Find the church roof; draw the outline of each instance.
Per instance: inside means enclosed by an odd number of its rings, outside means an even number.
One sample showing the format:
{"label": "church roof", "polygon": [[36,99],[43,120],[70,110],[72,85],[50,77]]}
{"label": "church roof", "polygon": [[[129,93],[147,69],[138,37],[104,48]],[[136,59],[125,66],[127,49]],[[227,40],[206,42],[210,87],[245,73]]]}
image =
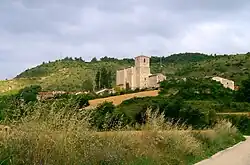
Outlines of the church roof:
{"label": "church roof", "polygon": [[151,57],[149,57],[144,55],[140,55],[134,58],[144,57],[149,58]]}

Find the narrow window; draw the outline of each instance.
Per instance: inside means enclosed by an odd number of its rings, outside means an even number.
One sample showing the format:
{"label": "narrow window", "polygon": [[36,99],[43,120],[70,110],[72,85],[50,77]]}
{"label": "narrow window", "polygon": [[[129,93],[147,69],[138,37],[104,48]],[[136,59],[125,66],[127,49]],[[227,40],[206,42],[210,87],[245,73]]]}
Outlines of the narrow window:
{"label": "narrow window", "polygon": [[144,63],[146,63],[146,59],[144,59]]}

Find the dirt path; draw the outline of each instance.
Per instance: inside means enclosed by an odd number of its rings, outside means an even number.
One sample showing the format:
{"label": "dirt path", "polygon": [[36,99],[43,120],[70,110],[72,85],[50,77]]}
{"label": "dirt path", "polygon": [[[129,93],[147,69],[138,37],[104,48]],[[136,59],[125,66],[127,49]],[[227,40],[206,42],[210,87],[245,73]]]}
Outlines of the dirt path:
{"label": "dirt path", "polygon": [[246,137],[247,139],[247,140],[231,148],[225,150],[213,156],[209,159],[208,159],[194,165],[250,165],[250,137]]}
{"label": "dirt path", "polygon": [[93,108],[102,103],[106,101],[108,102],[112,102],[114,105],[118,105],[122,103],[123,101],[136,97],[148,97],[157,96],[159,92],[159,90],[154,90],[150,91],[145,91],[136,93],[126,94],[118,96],[114,96],[103,98],[96,99],[92,100],[89,100],[89,105],[90,103],[89,107],[88,107],[84,109],[89,109]]}

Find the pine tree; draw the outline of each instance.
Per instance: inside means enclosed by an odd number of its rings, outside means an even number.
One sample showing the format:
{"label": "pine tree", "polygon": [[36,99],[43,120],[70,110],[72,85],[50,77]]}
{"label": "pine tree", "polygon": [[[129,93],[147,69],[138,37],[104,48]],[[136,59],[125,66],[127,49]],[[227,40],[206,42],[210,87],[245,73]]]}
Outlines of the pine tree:
{"label": "pine tree", "polygon": [[90,61],[93,62],[97,62],[97,58],[95,57]]}

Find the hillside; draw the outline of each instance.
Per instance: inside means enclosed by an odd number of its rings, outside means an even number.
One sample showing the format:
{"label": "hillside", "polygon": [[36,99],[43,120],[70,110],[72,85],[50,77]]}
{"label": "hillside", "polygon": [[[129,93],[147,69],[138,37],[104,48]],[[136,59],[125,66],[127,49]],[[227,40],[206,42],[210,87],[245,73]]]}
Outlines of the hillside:
{"label": "hillside", "polygon": [[81,61],[75,60],[67,60],[58,60],[54,62],[44,63],[32,69],[28,69],[11,80],[5,81],[1,81],[0,92],[4,92],[8,90],[12,90],[19,89],[26,85],[33,84],[38,84],[42,86],[45,91],[55,90],[76,91],[80,91],[86,89],[92,89],[92,83],[93,85],[95,75],[98,69],[102,67],[106,67],[112,71],[113,78],[112,76],[113,81],[115,81],[115,70],[120,68],[129,66],[129,62],[123,62],[122,65],[119,61],[109,62],[93,62],[89,63]]}
{"label": "hillside", "polygon": [[[119,69],[134,65],[133,59],[124,59],[120,60],[112,58],[105,57],[97,61],[93,60],[90,62],[84,62],[81,58],[77,59],[67,58],[61,60],[57,60],[53,62],[44,63],[34,68],[28,69],[15,77],[14,79],[5,81],[0,81],[0,93],[12,91],[13,92],[25,86],[32,84],[37,84],[41,85],[44,91],[54,90],[79,91],[89,89],[93,89],[95,75],[99,68],[105,67],[112,72],[112,76],[113,84],[115,84],[115,73],[117,69]],[[191,77],[193,76],[198,77],[211,76],[216,75],[231,79],[239,83],[248,76],[250,65],[250,54],[238,55],[232,55],[214,56],[197,53],[179,53],[181,54],[176,54],[166,57],[151,57],[151,73],[161,72],[168,77]]]}

